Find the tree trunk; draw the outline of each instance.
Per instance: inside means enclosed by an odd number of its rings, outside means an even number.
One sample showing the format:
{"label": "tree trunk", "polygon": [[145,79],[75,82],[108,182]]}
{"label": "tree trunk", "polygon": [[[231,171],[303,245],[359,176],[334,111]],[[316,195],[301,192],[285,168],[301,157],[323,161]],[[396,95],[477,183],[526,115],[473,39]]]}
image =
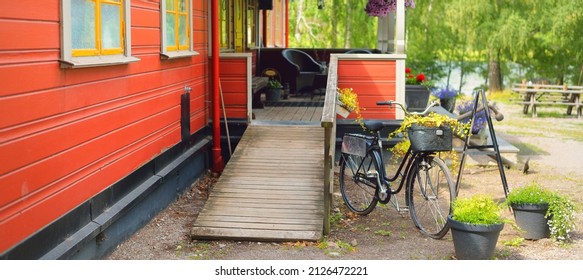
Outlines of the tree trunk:
{"label": "tree trunk", "polygon": [[[332,47],[336,48],[338,45],[338,35],[337,37],[338,31],[338,22],[337,20],[333,20],[331,21],[332,27],[332,34],[331,43]],[[334,19],[338,19],[339,17],[338,9],[334,8],[333,10],[332,8],[332,16]],[[338,0],[334,0],[332,6],[333,7],[340,7],[340,4]]]}
{"label": "tree trunk", "polygon": [[497,50],[490,56],[489,67],[489,72],[488,76],[489,84],[489,93],[501,91],[503,88],[502,77],[500,65],[500,59],[499,50]]}
{"label": "tree trunk", "polygon": [[348,48],[350,45],[350,37],[351,19],[350,21],[352,9],[351,4],[347,3],[346,7],[347,9],[346,14],[344,36],[344,43],[343,48]]}

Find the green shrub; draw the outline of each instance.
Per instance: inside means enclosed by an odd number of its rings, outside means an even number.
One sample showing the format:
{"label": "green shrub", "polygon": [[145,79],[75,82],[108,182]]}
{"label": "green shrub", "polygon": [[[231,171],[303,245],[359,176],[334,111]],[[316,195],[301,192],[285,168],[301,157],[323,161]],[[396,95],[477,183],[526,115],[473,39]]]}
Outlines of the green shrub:
{"label": "green shrub", "polygon": [[454,201],[452,208],[452,219],[460,222],[481,225],[486,225],[499,224],[503,222],[503,220],[500,214],[500,205],[493,200],[490,196],[482,195],[478,195],[467,198],[459,198]]}
{"label": "green shrub", "polygon": [[523,187],[512,190],[508,195],[506,200],[506,204],[510,205],[533,204],[548,204],[548,202],[552,196],[550,192],[545,190],[537,183],[533,182]]}

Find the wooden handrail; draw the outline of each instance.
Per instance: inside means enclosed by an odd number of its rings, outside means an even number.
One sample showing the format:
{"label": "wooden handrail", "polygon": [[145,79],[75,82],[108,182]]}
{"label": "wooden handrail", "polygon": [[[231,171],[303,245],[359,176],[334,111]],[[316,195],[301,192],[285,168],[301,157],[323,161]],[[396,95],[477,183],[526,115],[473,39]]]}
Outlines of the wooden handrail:
{"label": "wooden handrail", "polygon": [[324,226],[323,230],[325,235],[330,234],[330,212],[332,201],[332,194],[334,178],[334,166],[336,138],[336,111],[337,89],[337,73],[338,59],[333,55],[330,59],[327,82],[325,99],[323,109],[321,121],[321,125],[324,129],[325,136],[324,147]]}

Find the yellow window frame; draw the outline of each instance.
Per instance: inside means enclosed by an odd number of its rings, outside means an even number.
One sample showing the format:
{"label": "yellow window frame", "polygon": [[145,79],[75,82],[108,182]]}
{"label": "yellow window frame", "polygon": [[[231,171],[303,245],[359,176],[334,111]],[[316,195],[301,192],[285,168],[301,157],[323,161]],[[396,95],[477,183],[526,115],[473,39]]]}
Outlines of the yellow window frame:
{"label": "yellow window frame", "polygon": [[[86,0],[88,1],[95,2],[95,35],[96,49],[72,49],[72,56],[87,56],[108,55],[123,54],[124,50],[124,33],[125,27],[124,16],[125,10],[122,1],[124,0]],[[107,4],[112,5],[119,6],[120,10],[120,42],[121,48],[102,49],[101,30],[101,25],[102,21],[101,16],[101,4]]]}
{"label": "yellow window frame", "polygon": [[[182,0],[172,0],[173,4],[173,7],[166,7],[166,11],[167,15],[174,15],[175,36],[174,41],[174,45],[170,46],[166,46],[168,51],[186,50],[190,49],[190,37],[189,14],[189,1],[184,0],[184,11],[179,11],[179,2]],[[180,45],[180,35],[179,22],[180,17],[184,18],[186,26],[186,45]]]}

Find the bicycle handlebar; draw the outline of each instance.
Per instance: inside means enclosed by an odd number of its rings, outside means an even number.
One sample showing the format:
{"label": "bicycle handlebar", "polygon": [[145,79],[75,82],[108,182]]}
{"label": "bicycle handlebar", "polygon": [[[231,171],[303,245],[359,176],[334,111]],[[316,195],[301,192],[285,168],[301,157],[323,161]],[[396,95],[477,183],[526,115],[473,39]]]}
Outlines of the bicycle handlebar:
{"label": "bicycle handlebar", "polygon": [[439,105],[439,103],[435,101],[432,101],[423,112],[409,112],[406,108],[402,103],[390,100],[386,101],[379,101],[375,103],[378,105],[387,105],[389,106],[396,105],[400,106],[403,111],[404,111],[406,115],[426,115],[432,107]]}
{"label": "bicycle handlebar", "polygon": [[[424,111],[420,113],[413,113],[409,112],[403,104],[392,100],[386,101],[379,101],[375,103],[378,105],[386,105],[390,106],[395,105],[399,105],[406,115],[416,114],[414,115],[424,115],[428,113],[431,108],[438,105],[439,103],[433,100]],[[498,109],[495,105],[488,103],[488,108],[496,115],[494,116],[497,121],[502,121],[504,118],[504,116]],[[455,119],[460,120],[466,119],[471,116],[472,112],[470,111],[455,117]],[[476,113],[480,112],[484,110],[484,106],[482,105],[477,108]]]}

